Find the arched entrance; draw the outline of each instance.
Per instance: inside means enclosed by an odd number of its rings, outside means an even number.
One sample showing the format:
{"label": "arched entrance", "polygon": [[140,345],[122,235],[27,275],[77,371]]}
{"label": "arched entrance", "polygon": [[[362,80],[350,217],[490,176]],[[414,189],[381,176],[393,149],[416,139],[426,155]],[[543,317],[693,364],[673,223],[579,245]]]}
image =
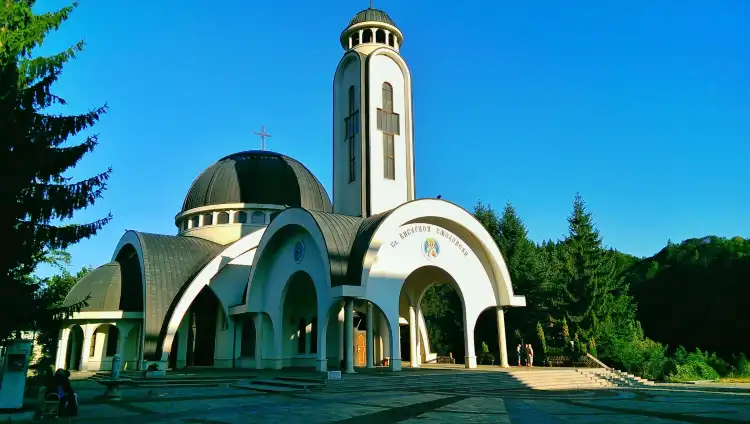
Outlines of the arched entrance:
{"label": "arched entrance", "polygon": [[284,292],[282,318],[279,324],[280,332],[280,349],[282,360],[283,368],[315,368],[318,349],[318,299],[314,283],[310,275],[303,271],[295,272],[289,279]]}
{"label": "arched entrance", "polygon": [[[440,348],[448,351],[439,356],[452,356],[456,363],[464,363],[467,367],[475,365],[474,332],[475,319],[467,319],[466,308],[463,295],[455,279],[446,271],[439,267],[430,265],[418,268],[408,275],[402,286],[399,305],[400,322],[407,324],[400,327],[401,357],[413,367],[417,367],[422,363],[432,361],[436,355],[430,351],[430,333],[444,339]],[[425,320],[423,306],[427,307],[428,315],[439,319]]]}
{"label": "arched entrance", "polygon": [[[188,313],[189,322],[187,328],[187,343],[186,362],[188,366],[212,366],[214,363],[214,358],[216,339],[216,333],[219,317],[223,314],[219,300],[209,287],[204,287],[195,299]],[[174,337],[177,340],[181,337]],[[179,344],[179,340],[175,343]],[[172,350],[176,352],[179,350]]]}
{"label": "arched entrance", "polygon": [[70,334],[66,351],[65,366],[68,370],[80,370],[81,366],[81,361],[83,353],[83,339],[84,337],[82,328],[78,325],[73,325],[70,330]]}

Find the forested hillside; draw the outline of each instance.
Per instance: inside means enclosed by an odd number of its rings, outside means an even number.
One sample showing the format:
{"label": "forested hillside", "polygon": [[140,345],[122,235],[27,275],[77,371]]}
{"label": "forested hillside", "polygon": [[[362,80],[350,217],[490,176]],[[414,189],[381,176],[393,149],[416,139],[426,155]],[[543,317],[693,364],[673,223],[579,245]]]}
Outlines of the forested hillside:
{"label": "forested hillside", "polygon": [[[718,377],[717,373],[738,375],[748,373],[746,359],[739,353],[750,351],[747,337],[750,321],[740,316],[740,303],[750,295],[750,241],[737,237],[729,240],[716,237],[688,240],[678,245],[670,243],[654,257],[642,259],[605,247],[581,196],[576,196],[568,221],[569,229],[565,239],[535,243],[529,239],[526,228],[512,205],[508,204],[500,214],[482,203],[476,205],[474,213],[492,235],[506,259],[516,293],[526,295],[527,307],[510,309],[506,315],[509,349],[513,358],[516,343],[533,343],[538,351],[561,355],[573,340],[577,352],[589,352],[612,365],[654,379],[686,380]],[[434,286],[425,297],[423,306],[434,349],[441,354],[464,352],[460,315],[461,302],[449,286]],[[480,317],[475,332],[478,353],[483,341],[498,355],[495,314],[490,311]]]}

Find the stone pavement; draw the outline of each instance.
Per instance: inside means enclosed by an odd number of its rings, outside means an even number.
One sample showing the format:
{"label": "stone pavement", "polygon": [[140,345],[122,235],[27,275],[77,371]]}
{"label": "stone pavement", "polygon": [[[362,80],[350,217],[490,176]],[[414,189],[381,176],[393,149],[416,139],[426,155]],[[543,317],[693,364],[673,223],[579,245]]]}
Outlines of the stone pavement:
{"label": "stone pavement", "polygon": [[553,423],[675,423],[720,424],[750,422],[750,393],[721,393],[663,389],[609,389],[570,391],[494,390],[479,383],[471,391],[460,385],[454,386],[455,376],[444,384],[410,384],[399,387],[386,383],[392,379],[379,377],[360,378],[363,391],[346,391],[321,389],[290,394],[265,394],[226,386],[206,387],[124,388],[122,401],[105,401],[100,396],[104,389],[100,385],[89,382],[76,382],[81,401],[80,416],[74,419],[62,418],[57,422],[117,424],[122,423],[202,423],[209,424],[232,423],[281,423],[285,424],[350,423],[524,423],[542,424]]}

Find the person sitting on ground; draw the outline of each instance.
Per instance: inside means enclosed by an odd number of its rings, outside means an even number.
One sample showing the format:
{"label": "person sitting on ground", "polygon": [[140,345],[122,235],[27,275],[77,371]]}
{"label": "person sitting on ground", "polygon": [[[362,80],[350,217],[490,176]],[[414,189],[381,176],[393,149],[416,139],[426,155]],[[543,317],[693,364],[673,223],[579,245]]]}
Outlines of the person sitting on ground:
{"label": "person sitting on ground", "polygon": [[60,415],[77,416],[78,406],[77,395],[73,389],[69,379],[70,375],[69,371],[61,369],[59,369],[55,372],[54,381],[54,385],[59,398],[60,398],[60,407],[59,411]]}

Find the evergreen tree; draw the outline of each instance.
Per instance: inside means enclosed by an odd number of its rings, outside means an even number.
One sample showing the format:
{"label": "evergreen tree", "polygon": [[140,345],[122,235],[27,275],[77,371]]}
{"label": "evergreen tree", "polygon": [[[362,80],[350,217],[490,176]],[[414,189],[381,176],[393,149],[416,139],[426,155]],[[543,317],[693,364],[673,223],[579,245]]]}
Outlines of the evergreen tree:
{"label": "evergreen tree", "polygon": [[47,35],[67,20],[77,3],[55,12],[36,15],[32,11],[35,0],[5,0],[0,8],[0,136],[0,194],[4,204],[0,211],[0,238],[6,247],[0,262],[0,342],[14,331],[33,326],[46,312],[35,280],[29,276],[50,250],[61,249],[93,235],[111,219],[111,215],[87,224],[62,224],[77,211],[93,204],[102,194],[111,170],[81,181],[73,181],[63,174],[97,146],[97,136],[91,135],[78,144],[68,145],[66,141],[94,125],[106,110],[106,105],[83,114],[65,116],[44,113],[50,106],[66,104],[65,100],[51,93],[51,86],[60,76],[64,65],[83,49],[84,43],[80,42],[62,52],[48,57],[32,56],[32,51],[43,43]]}
{"label": "evergreen tree", "polygon": [[593,222],[591,214],[586,211],[585,203],[578,193],[574,199],[573,211],[569,219],[569,234],[563,242],[561,253],[561,281],[557,307],[570,326],[572,334],[586,338],[593,337],[598,323],[608,317],[616,323],[615,328],[628,328],[634,316],[634,306],[628,294],[628,286],[616,267],[616,257],[603,247],[601,238]]}

